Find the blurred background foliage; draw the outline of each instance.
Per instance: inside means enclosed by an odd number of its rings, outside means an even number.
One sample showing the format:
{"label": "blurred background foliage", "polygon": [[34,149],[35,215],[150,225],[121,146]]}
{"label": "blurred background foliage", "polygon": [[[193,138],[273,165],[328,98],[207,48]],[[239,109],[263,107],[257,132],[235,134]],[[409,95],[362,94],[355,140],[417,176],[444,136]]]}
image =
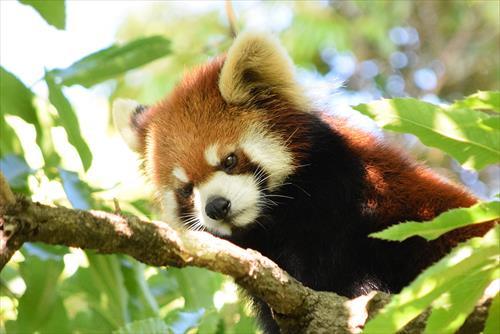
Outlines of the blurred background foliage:
{"label": "blurred background foliage", "polygon": [[[151,219],[160,219],[151,198],[151,190],[139,170],[136,155],[128,150],[112,127],[109,115],[110,101],[119,96],[135,99],[146,104],[155,102],[166,94],[186,71],[227,50],[232,41],[225,2],[208,2],[96,2],[23,0],[0,2],[0,94],[0,167],[14,190],[41,202],[87,209],[114,210],[113,199],[118,198],[123,211]],[[238,29],[265,29],[279,35],[298,67],[298,77],[320,109],[350,118],[360,126],[387,137],[442,174],[464,184],[482,199],[491,199],[500,189],[500,167],[490,165],[478,171],[467,169],[438,149],[426,147],[412,134],[386,134],[349,106],[378,99],[409,96],[437,104],[447,104],[479,90],[498,90],[500,70],[498,47],[500,23],[498,1],[320,1],[286,2],[234,1]],[[17,333],[110,333],[133,333],[138,331],[185,333],[252,333],[256,331],[252,313],[245,301],[238,297],[235,284],[226,277],[200,269],[150,268],[122,255],[105,256],[86,251],[27,243],[0,274],[0,332]]]}

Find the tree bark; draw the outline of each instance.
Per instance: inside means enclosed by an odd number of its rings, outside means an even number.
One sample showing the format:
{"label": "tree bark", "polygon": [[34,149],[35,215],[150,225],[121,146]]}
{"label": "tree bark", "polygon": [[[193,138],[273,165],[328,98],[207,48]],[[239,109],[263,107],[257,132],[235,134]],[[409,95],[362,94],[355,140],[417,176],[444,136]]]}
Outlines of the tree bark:
{"label": "tree bark", "polygon": [[[333,293],[315,291],[304,286],[281,269],[273,262],[256,251],[242,248],[204,232],[188,231],[179,231],[164,223],[144,221],[134,216],[125,216],[98,211],[83,211],[40,204],[19,196],[12,201],[2,201],[0,223],[0,270],[7,263],[14,251],[20,248],[24,242],[37,242],[96,250],[101,253],[121,253],[129,255],[141,262],[155,267],[168,266],[182,267],[187,266],[201,267],[231,276],[241,286],[253,295],[259,297],[269,305],[283,333],[359,333],[367,319],[372,317],[390,300],[390,295],[377,292],[351,300]],[[485,304],[478,306],[464,326],[464,330],[475,329],[482,330],[487,314],[489,301]],[[423,314],[405,327],[404,333],[419,333],[423,331],[427,314]]]}

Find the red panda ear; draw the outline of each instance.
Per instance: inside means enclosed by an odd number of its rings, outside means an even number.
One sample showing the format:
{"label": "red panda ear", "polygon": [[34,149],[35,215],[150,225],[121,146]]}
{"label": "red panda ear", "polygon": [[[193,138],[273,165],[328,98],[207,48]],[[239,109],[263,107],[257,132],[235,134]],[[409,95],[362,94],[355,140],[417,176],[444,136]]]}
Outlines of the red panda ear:
{"label": "red panda ear", "polygon": [[140,135],[143,125],[141,121],[141,115],[149,108],[140,104],[133,100],[127,99],[117,99],[113,102],[112,111],[114,124],[129,147],[134,151],[139,152],[140,150]]}
{"label": "red panda ear", "polygon": [[294,77],[294,66],[286,51],[277,40],[268,33],[245,32],[238,36],[229,50],[219,78],[219,89],[225,101],[231,104],[247,104],[262,98],[268,98],[276,95],[290,102],[297,108],[304,110],[309,110],[309,104],[306,98]]}

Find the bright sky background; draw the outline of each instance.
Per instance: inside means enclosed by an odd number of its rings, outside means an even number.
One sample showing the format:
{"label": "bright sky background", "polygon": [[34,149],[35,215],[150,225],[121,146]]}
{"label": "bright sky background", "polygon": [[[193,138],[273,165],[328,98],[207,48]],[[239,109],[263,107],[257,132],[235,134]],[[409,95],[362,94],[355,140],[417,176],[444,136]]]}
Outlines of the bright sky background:
{"label": "bright sky background", "polygon": [[[0,64],[23,80],[26,84],[30,85],[43,76],[44,67],[50,68],[67,66],[76,60],[89,53],[107,46],[113,42],[118,25],[123,19],[127,12],[141,5],[141,2],[127,1],[120,1],[120,4],[96,1],[67,1],[67,30],[59,30],[47,24],[32,7],[12,1],[0,1]],[[109,14],[113,5],[113,15]]]}
{"label": "bright sky background", "polygon": [[[29,6],[23,5],[16,1],[8,1],[0,0],[0,65],[16,75],[42,97],[47,95],[46,87],[43,81],[35,84],[44,74],[44,69],[61,68],[68,66],[75,61],[90,53],[109,46],[115,42],[115,35],[120,24],[128,14],[145,6],[144,1],[66,1],[66,30],[59,30],[49,25]],[[102,86],[87,90],[79,85],[63,89],[66,95],[71,101],[79,117],[81,129],[91,148],[94,157],[92,166],[86,176],[86,180],[103,187],[112,187],[123,180],[128,180],[123,185],[110,193],[109,197],[119,196],[118,193],[137,193],[143,183],[137,171],[136,157],[127,149],[118,136],[110,136],[108,125],[109,109],[108,92]],[[81,171],[81,164],[73,147],[67,143],[64,130],[60,128],[53,128],[52,133],[56,147],[63,159],[63,166],[70,170]],[[42,165],[41,155],[34,142],[34,129],[18,120],[12,120],[24,146],[28,145],[28,162],[34,169]],[[50,189],[55,185],[47,184],[49,191],[40,191],[40,193],[49,193],[55,197],[64,196],[61,189]]]}
{"label": "bright sky background", "polygon": [[[115,35],[119,26],[128,14],[142,10],[154,1],[78,1],[74,0],[66,1],[66,30],[58,30],[45,22],[33,8],[13,0],[0,0],[0,65],[14,73],[29,86],[43,76],[44,68],[65,67],[82,57],[90,53],[111,45],[115,40]],[[202,11],[219,7],[223,10],[224,2],[220,1],[191,1],[182,3],[176,3],[172,5],[182,7],[182,12],[191,12]]]}

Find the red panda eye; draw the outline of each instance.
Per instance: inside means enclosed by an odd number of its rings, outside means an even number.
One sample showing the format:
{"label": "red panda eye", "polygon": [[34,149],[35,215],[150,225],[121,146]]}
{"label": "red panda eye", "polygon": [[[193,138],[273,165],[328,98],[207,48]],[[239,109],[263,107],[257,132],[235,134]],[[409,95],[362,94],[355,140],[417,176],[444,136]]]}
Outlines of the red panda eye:
{"label": "red panda eye", "polygon": [[193,185],[192,184],[188,184],[183,187],[179,189],[178,188],[178,193],[179,193],[181,197],[186,198],[190,197],[192,193],[193,189]]}
{"label": "red panda eye", "polygon": [[231,170],[237,163],[237,159],[236,155],[232,153],[233,154],[230,154],[224,159],[222,163],[222,167],[227,171]]}

